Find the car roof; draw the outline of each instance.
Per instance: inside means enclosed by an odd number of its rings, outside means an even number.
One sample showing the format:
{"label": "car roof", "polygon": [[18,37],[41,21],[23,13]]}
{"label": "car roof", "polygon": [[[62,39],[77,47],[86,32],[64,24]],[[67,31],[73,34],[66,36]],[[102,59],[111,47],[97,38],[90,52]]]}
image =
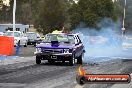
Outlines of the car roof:
{"label": "car roof", "polygon": [[60,34],[65,34],[67,33],[47,33],[53,35],[51,34],[55,35]]}
{"label": "car roof", "polygon": [[28,33],[35,33],[38,34],[36,32],[25,32]]}
{"label": "car roof", "polygon": [[74,33],[76,34],[69,34],[67,35],[71,35],[76,36],[80,34],[78,33]]}
{"label": "car roof", "polygon": [[[75,34],[71,33],[47,33],[50,34],[61,34],[72,35],[79,35],[79,33],[73,33]],[[47,34],[46,33],[46,35],[47,35]]]}
{"label": "car roof", "polygon": [[[19,31],[13,31],[15,32],[22,33]],[[8,32],[14,32],[12,31],[5,31]]]}

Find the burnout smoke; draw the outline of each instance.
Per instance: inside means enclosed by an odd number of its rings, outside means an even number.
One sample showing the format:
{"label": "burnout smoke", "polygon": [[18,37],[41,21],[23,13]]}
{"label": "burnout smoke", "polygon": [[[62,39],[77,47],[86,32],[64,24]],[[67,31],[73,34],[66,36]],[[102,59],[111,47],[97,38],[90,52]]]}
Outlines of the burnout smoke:
{"label": "burnout smoke", "polygon": [[102,59],[98,58],[98,59],[95,57],[112,57],[119,56],[121,54],[122,48],[122,43],[121,30],[120,21],[116,22],[114,22],[110,19],[106,18],[97,23],[97,25],[100,29],[101,30],[89,28],[83,28],[79,27],[74,30],[73,29],[73,33],[79,33],[85,48],[86,53],[85,53],[84,57],[84,61],[90,61],[88,60],[95,61],[102,61],[110,59],[111,58],[100,58]]}

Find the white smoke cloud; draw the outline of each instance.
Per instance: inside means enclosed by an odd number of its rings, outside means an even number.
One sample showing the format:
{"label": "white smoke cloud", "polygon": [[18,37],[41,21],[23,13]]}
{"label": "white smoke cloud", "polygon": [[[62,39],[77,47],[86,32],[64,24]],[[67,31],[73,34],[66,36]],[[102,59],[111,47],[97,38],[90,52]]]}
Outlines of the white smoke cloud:
{"label": "white smoke cloud", "polygon": [[[85,47],[86,52],[85,55],[85,61],[90,60],[90,57],[112,57],[117,56],[121,54],[122,44],[120,33],[121,33],[121,25],[120,21],[114,22],[110,19],[106,18],[103,19],[98,23],[97,24],[100,29],[100,30],[93,28],[94,29],[90,28],[81,28],[79,27],[74,30],[73,29],[73,33],[79,33],[81,37],[81,39]],[[90,37],[91,39],[93,38],[97,38],[97,40],[90,44]],[[107,41],[101,44],[98,44],[99,43],[102,41]],[[96,44],[96,43],[94,45],[94,42],[99,42]]]}

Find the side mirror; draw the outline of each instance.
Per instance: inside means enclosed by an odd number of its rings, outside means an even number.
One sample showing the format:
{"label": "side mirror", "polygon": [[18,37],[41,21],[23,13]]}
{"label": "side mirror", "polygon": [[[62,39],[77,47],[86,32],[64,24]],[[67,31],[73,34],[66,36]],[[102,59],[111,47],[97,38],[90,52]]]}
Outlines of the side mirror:
{"label": "side mirror", "polygon": [[83,54],[84,53],[87,51],[83,50]]}
{"label": "side mirror", "polygon": [[78,45],[78,43],[75,43],[75,45]]}

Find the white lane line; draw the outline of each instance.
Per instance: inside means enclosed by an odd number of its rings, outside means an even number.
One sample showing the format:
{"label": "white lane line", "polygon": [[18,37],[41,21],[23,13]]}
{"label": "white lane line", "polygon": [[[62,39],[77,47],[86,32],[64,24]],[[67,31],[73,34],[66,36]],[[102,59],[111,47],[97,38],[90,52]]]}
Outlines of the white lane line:
{"label": "white lane line", "polygon": [[11,88],[9,87],[13,88],[17,88],[26,86],[26,84],[16,83],[0,83],[0,87],[3,88]]}

